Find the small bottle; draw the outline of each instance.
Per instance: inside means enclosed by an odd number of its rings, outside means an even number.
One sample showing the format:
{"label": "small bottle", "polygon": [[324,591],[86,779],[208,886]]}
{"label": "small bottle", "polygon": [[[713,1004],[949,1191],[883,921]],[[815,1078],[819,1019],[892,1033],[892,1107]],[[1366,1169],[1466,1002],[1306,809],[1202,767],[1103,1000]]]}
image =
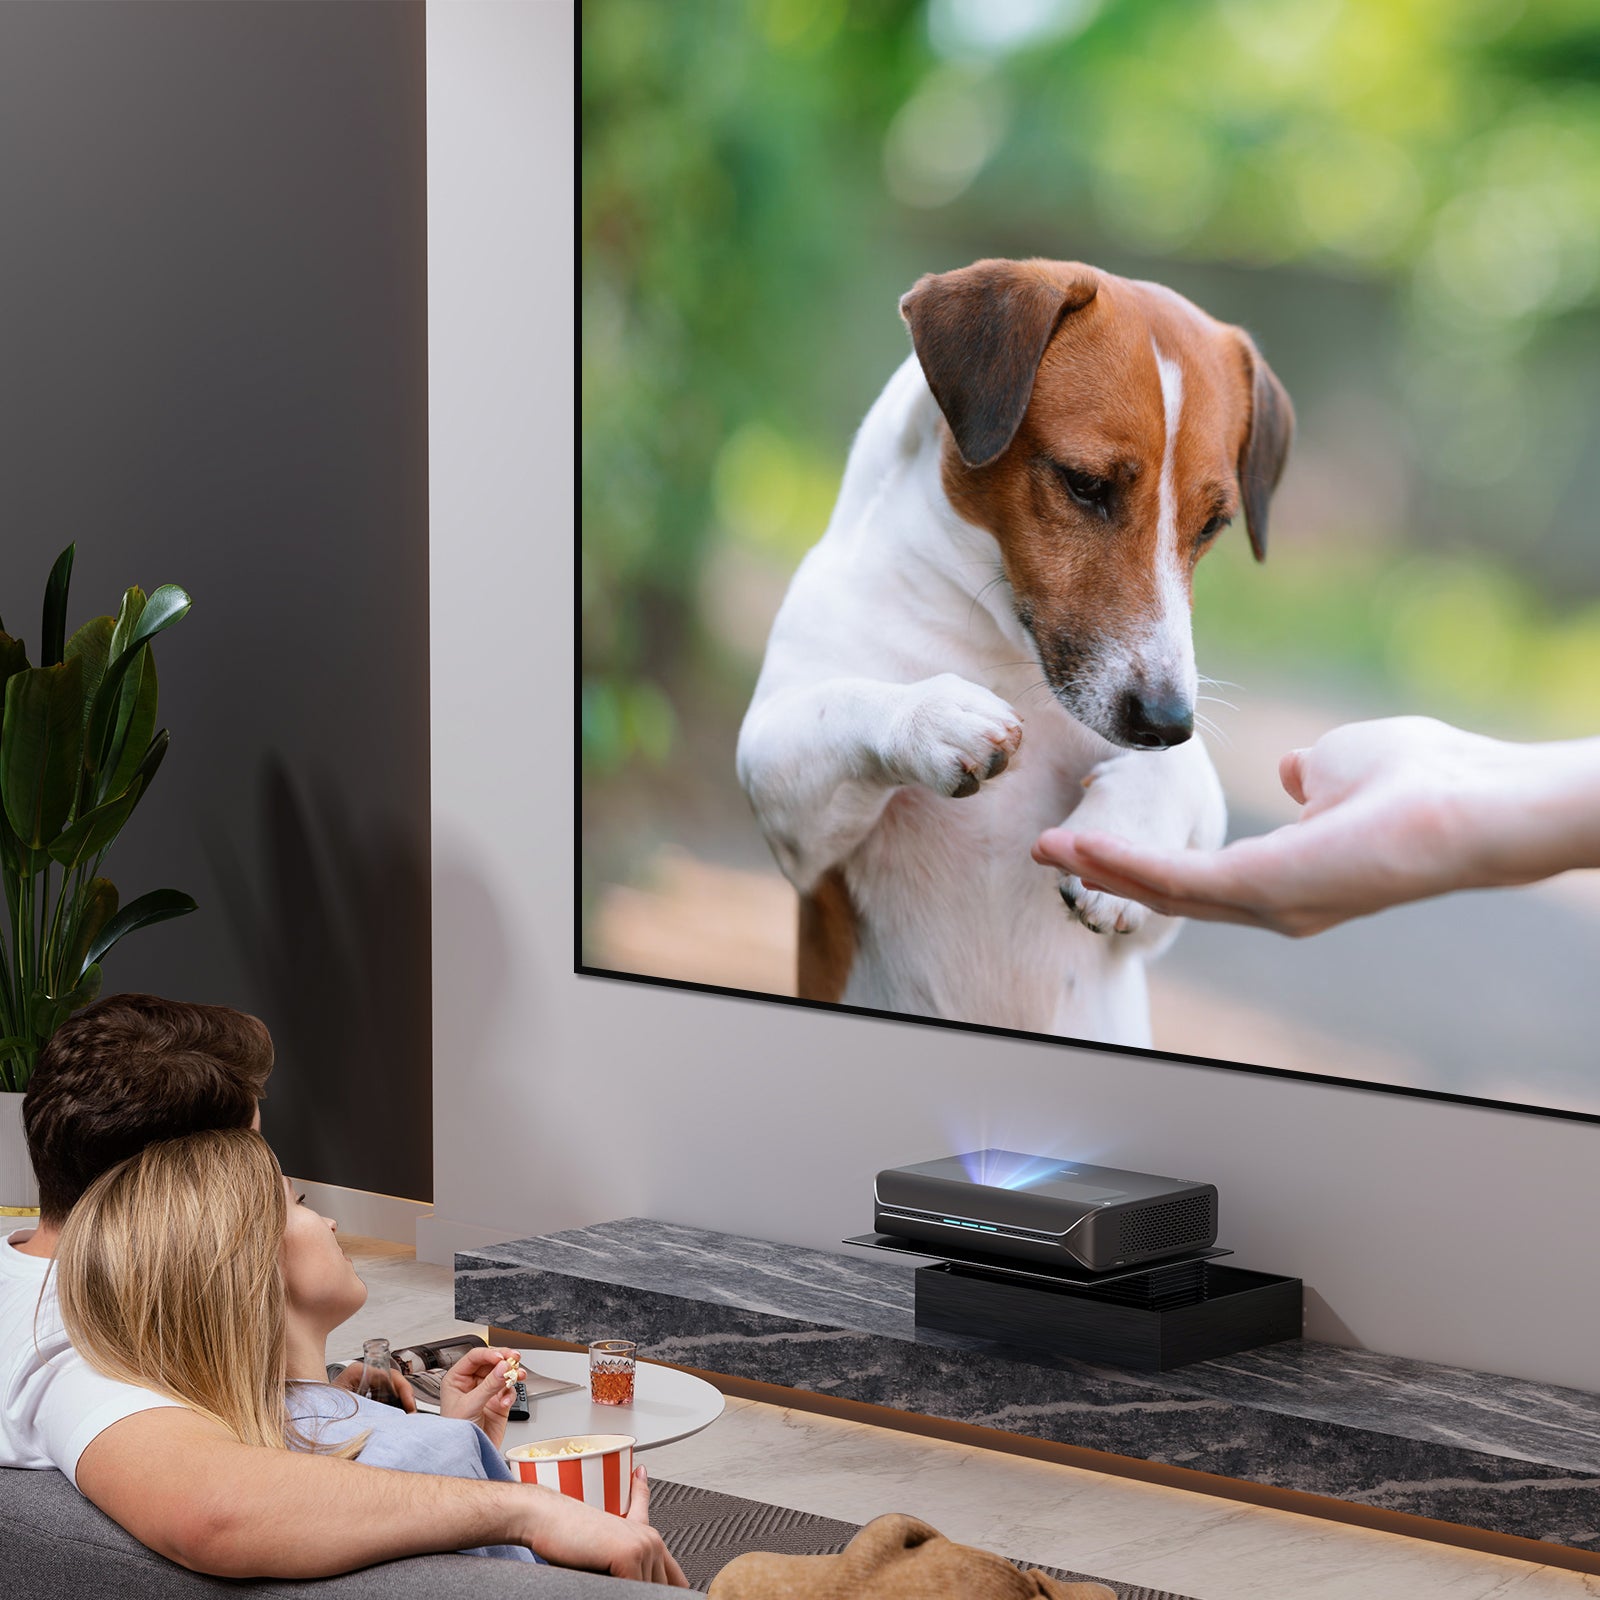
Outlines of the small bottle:
{"label": "small bottle", "polygon": [[362,1364],[363,1370],[355,1391],[358,1397],[375,1401],[404,1410],[396,1390],[394,1364],[387,1338],[364,1340]]}

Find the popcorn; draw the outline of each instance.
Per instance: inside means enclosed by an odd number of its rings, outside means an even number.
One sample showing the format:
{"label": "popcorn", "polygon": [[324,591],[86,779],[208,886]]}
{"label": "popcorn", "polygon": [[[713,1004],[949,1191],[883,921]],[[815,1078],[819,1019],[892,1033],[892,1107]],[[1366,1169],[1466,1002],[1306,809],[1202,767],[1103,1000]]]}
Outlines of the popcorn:
{"label": "popcorn", "polygon": [[545,1449],[529,1447],[518,1453],[528,1459],[547,1459],[567,1455],[582,1454],[586,1448],[581,1439],[567,1442],[558,1449]]}

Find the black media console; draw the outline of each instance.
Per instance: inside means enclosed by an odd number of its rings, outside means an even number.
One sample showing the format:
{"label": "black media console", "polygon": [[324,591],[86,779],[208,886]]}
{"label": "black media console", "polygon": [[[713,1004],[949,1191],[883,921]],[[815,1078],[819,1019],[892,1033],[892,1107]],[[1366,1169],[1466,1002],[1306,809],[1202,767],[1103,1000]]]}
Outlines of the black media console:
{"label": "black media console", "polygon": [[[978,1250],[952,1249],[937,1264],[918,1267],[914,1275],[914,1318],[918,1335],[943,1343],[971,1339],[1031,1352],[1144,1371],[1163,1371],[1302,1336],[1302,1280],[1222,1265],[1215,1258],[1232,1252],[1214,1248],[1142,1268],[1093,1273],[988,1257]],[[928,1245],[878,1233],[849,1238],[844,1243],[925,1260],[937,1255]]]}

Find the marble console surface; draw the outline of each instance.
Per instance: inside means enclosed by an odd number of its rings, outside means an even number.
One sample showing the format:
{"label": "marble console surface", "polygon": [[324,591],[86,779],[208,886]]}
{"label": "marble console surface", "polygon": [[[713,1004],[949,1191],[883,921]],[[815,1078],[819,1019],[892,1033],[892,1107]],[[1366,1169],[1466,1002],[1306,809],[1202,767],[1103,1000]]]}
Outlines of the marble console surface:
{"label": "marble console surface", "polygon": [[1065,1359],[1053,1362],[991,1342],[915,1330],[912,1262],[863,1250],[819,1251],[635,1218],[465,1252],[456,1257],[456,1315],[570,1343],[614,1335],[635,1338],[646,1356],[735,1376],[1600,1552],[1600,1397],[1596,1395],[1306,1341],[1292,1341],[1159,1374],[1136,1373]]}

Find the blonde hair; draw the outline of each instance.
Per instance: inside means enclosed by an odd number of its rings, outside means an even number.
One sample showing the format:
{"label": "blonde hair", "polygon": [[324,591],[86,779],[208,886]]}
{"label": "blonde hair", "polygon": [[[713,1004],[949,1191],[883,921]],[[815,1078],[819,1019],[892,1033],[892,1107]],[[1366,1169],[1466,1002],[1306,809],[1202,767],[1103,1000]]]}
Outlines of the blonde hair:
{"label": "blonde hair", "polygon": [[281,1169],[264,1140],[254,1131],[226,1128],[153,1143],[99,1177],[70,1211],[55,1257],[62,1322],[73,1344],[92,1366],[108,1376],[170,1397],[218,1423],[245,1445],[311,1448],[346,1457],[357,1455],[367,1436],[323,1450],[291,1424],[286,1408],[287,1352],[285,1292],[279,1257],[288,1214]]}

